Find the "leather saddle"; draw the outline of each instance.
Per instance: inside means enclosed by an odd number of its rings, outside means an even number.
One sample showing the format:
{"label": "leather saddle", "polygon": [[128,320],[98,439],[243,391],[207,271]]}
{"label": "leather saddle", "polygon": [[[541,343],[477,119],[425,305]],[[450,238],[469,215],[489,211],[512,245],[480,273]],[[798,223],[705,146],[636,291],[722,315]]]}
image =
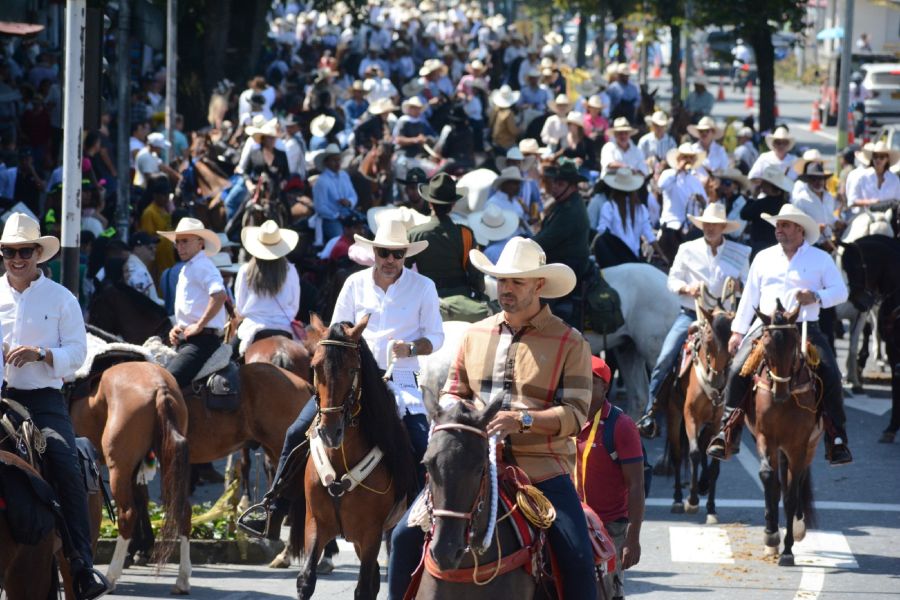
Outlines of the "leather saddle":
{"label": "leather saddle", "polygon": [[205,379],[197,379],[192,384],[194,391],[203,398],[207,409],[227,412],[232,412],[238,410],[240,406],[240,382],[239,371],[240,367],[235,361],[230,361],[225,367],[214,372]]}

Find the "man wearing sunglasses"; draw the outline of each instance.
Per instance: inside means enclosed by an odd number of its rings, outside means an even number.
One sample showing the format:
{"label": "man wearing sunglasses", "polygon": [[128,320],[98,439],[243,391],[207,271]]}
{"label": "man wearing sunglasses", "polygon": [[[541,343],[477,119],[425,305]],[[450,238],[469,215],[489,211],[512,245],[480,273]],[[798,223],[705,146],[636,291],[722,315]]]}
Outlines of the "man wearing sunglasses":
{"label": "man wearing sunglasses", "polygon": [[76,298],[66,289],[43,275],[39,265],[53,257],[60,248],[60,240],[51,236],[41,236],[38,222],[23,213],[14,213],[6,222],[0,242],[6,274],[0,279],[0,327],[3,333],[5,390],[3,395],[25,405],[34,423],[43,433],[47,443],[43,456],[56,489],[64,524],[59,530],[74,579],[75,595],[80,600],[97,598],[111,591],[107,580],[93,569],[92,548],[89,530],[87,498],[75,443],[75,434],[61,390],[64,377],[72,375],[86,358],[86,334],[81,310]]}
{"label": "man wearing sunglasses", "polygon": [[793,181],[797,179],[798,173],[792,168],[798,157],[790,152],[795,144],[795,139],[790,133],[786,126],[778,126],[773,133],[765,135],[766,144],[771,150],[761,153],[751,168],[748,176],[757,192],[763,180],[763,174],[767,167],[775,165]]}

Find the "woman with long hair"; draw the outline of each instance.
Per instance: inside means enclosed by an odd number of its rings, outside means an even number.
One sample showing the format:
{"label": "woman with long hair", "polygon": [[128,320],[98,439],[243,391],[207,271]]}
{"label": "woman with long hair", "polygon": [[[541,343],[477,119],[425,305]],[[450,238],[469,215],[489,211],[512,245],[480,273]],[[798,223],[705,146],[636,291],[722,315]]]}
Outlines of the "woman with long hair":
{"label": "woman with long hair", "polygon": [[296,269],[285,256],[292,251],[298,242],[298,233],[288,229],[280,229],[274,221],[270,220],[257,227],[245,227],[241,235],[243,246],[252,257],[249,262],[241,266],[235,281],[235,310],[240,321],[236,337],[240,355],[245,352],[249,344],[254,341],[277,335],[292,337],[292,322],[298,312],[300,303],[300,282]]}

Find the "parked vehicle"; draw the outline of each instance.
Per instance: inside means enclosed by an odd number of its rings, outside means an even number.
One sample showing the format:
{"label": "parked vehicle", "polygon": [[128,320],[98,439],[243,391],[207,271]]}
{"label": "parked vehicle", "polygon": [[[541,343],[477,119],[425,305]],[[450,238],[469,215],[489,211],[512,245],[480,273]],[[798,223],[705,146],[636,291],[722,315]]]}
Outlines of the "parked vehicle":
{"label": "parked vehicle", "polygon": [[[829,62],[827,69],[827,77],[823,82],[820,95],[820,104],[822,115],[821,121],[824,125],[833,126],[837,123],[840,83],[840,68],[841,62],[840,55],[836,55]],[[885,63],[895,63],[899,60],[896,55],[888,53],[879,54],[875,53],[853,53],[851,57],[851,73],[858,71],[864,75],[870,65]]]}
{"label": "parked vehicle", "polygon": [[900,121],[900,63],[883,63],[885,64],[868,65],[862,84],[867,92],[867,97],[864,102],[865,110],[865,133],[875,133],[885,123]]}

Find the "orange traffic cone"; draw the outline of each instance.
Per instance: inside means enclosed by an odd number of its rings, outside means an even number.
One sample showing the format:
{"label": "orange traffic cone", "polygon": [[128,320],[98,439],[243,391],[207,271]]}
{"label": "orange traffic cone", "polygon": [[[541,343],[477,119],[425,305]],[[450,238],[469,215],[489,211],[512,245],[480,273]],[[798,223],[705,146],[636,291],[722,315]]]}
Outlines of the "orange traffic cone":
{"label": "orange traffic cone", "polygon": [[722,76],[720,76],[718,93],[717,96],[717,100],[720,101],[724,101],[725,99],[725,95]]}
{"label": "orange traffic cone", "polygon": [[813,104],[809,129],[812,132],[816,132],[821,131],[821,124],[819,115],[820,111],[820,105],[818,99]]}
{"label": "orange traffic cone", "polygon": [[662,76],[662,72],[660,64],[656,64],[653,69],[652,74],[652,78],[657,79],[661,77]]}
{"label": "orange traffic cone", "polygon": [[746,95],[744,104],[745,108],[751,109],[755,106],[753,95],[753,85],[752,81],[749,81],[746,86]]}
{"label": "orange traffic cone", "polygon": [[855,121],[854,116],[852,111],[848,112],[847,129],[847,134],[848,144],[855,144]]}

